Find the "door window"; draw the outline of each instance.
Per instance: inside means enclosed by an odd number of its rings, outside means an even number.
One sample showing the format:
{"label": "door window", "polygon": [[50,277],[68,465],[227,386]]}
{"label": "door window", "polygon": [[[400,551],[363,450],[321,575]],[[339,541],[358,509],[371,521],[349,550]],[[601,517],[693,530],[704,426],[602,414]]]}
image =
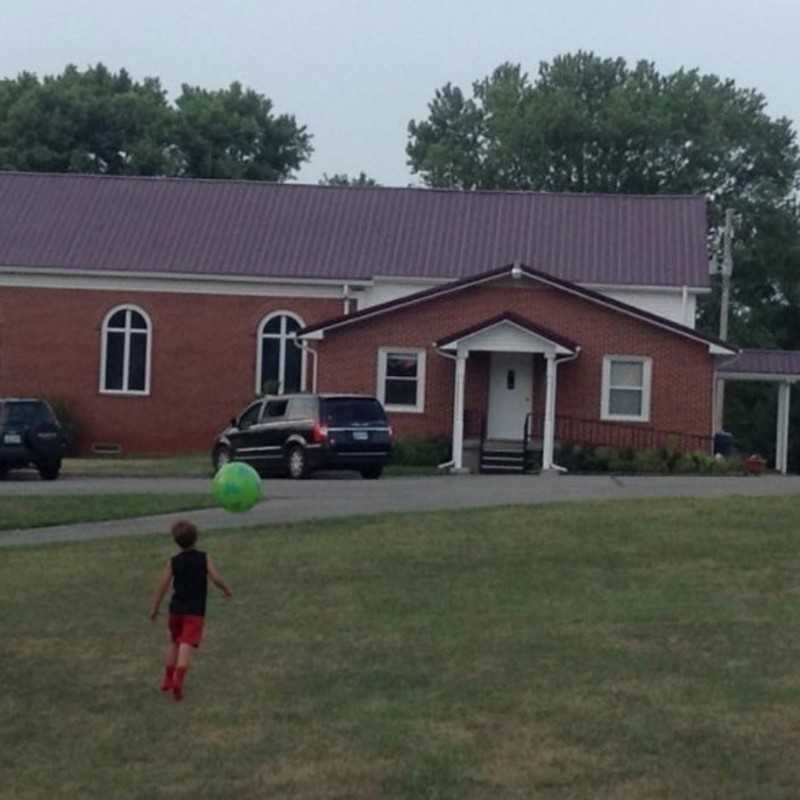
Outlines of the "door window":
{"label": "door window", "polygon": [[288,401],[284,400],[280,401],[271,401],[267,403],[265,415],[266,421],[273,421],[279,418],[283,418],[286,412]]}
{"label": "door window", "polygon": [[250,406],[246,411],[241,414],[238,427],[243,430],[250,427],[258,422],[262,403],[258,402]]}

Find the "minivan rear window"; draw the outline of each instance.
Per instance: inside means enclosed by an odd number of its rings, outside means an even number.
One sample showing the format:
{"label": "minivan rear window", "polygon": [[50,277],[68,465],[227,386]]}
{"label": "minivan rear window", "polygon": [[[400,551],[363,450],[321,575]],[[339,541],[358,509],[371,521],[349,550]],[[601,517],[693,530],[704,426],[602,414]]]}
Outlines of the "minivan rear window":
{"label": "minivan rear window", "polygon": [[329,427],[362,427],[374,425],[384,426],[388,424],[383,408],[377,400],[369,398],[325,398],[322,413],[324,421]]}

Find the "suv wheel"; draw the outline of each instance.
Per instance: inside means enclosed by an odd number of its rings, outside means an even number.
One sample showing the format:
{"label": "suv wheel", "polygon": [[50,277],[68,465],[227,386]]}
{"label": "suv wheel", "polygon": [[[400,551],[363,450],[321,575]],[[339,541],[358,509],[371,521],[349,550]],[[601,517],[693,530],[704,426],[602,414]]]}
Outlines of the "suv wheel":
{"label": "suv wheel", "polygon": [[36,465],[42,480],[54,480],[58,478],[61,466],[61,460],[42,462]]}
{"label": "suv wheel", "polygon": [[215,475],[225,464],[226,464],[232,461],[232,455],[230,449],[226,446],[220,446],[215,449],[212,456],[212,462]]}
{"label": "suv wheel", "polygon": [[360,473],[363,479],[378,479],[382,474],[383,470],[383,466],[379,465],[373,465],[361,469]]}
{"label": "suv wheel", "polygon": [[308,471],[308,466],[306,454],[303,448],[299,445],[295,445],[290,448],[287,454],[287,471],[290,478],[297,480],[307,477]]}

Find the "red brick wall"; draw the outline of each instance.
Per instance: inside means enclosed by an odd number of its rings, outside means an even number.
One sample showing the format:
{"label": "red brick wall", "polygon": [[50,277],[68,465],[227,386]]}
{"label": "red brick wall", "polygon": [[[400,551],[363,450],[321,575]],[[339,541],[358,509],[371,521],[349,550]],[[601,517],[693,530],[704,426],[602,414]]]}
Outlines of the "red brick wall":
{"label": "red brick wall", "polygon": [[[85,450],[94,442],[120,443],[125,453],[195,452],[208,450],[216,432],[253,397],[257,351],[257,327],[265,315],[274,310],[291,310],[310,324],[342,313],[342,301],[334,300],[75,290],[5,289],[0,290],[0,395],[33,395],[58,396],[67,400],[86,431],[80,446]],[[146,398],[105,395],[98,393],[102,322],[110,308],[129,302],[146,310],[153,325],[151,392]]]}
{"label": "red brick wall", "polygon": [[[506,311],[514,312],[541,326],[576,341],[582,348],[579,358],[558,368],[557,414],[600,420],[603,355],[612,354],[651,356],[653,360],[650,424],[644,427],[709,436],[711,424],[712,361],[706,345],[692,341],[558,290],[526,282],[517,284],[479,286],[365,321],[355,326],[328,333],[323,340],[314,344],[320,353],[319,390],[377,392],[377,349],[382,346],[427,347],[425,414],[392,413],[392,423],[400,437],[450,436],[452,428],[453,362],[437,354],[431,347],[432,342]],[[488,389],[488,358],[471,356],[467,363],[465,409],[484,413]],[[537,357],[534,375],[534,410],[544,411],[544,362]]]}

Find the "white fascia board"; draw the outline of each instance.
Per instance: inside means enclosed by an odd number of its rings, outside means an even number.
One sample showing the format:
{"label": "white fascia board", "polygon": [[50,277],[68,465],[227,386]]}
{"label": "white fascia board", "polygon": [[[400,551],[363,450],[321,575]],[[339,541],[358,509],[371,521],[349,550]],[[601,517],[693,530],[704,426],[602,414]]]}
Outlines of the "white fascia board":
{"label": "white fascia board", "polygon": [[709,350],[710,354],[715,355],[738,355],[739,352],[738,349],[725,347],[721,345],[712,343],[713,344],[709,344]]}
{"label": "white fascia board", "polygon": [[[322,279],[288,279],[216,275],[200,276],[195,274],[137,273],[118,271],[64,270],[45,268],[28,268],[0,267],[0,286],[24,288],[73,289],[113,291],[158,292],[189,294],[250,295],[294,297],[342,298],[345,283],[352,285],[357,282]],[[369,282],[358,282],[359,285],[370,285]]]}
{"label": "white fascia board", "polygon": [[773,382],[783,383],[781,382],[793,383],[800,382],[800,375],[792,374],[766,373],[746,373],[724,372],[717,372],[716,377],[721,380],[729,381],[749,381]]}
{"label": "white fascia board", "polygon": [[[612,291],[648,292],[680,295],[683,292],[684,286],[674,286],[634,284],[605,284],[576,282],[576,285],[599,292]],[[686,288],[689,293],[700,294],[707,294],[711,292],[711,287],[702,287],[687,285]]]}

